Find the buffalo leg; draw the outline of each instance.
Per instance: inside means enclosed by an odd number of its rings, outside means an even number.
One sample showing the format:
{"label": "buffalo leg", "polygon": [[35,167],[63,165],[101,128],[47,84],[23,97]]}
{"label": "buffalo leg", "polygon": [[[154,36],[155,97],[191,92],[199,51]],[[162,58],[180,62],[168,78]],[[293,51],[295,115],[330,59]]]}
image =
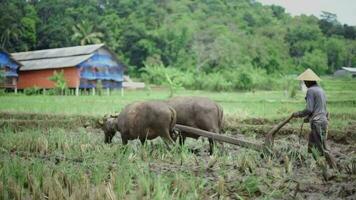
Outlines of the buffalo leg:
{"label": "buffalo leg", "polygon": [[210,138],[209,139],[209,145],[210,149],[209,150],[209,154],[212,155],[213,154],[214,144],[214,140]]}
{"label": "buffalo leg", "polygon": [[170,145],[173,145],[174,143],[174,141],[170,135],[170,134],[169,130],[165,130],[163,134],[163,137],[162,137],[164,141],[164,142],[169,150],[171,150]]}
{"label": "buffalo leg", "polygon": [[113,136],[114,138],[115,132],[105,132],[105,143],[111,143],[112,141]]}
{"label": "buffalo leg", "polygon": [[144,145],[146,141],[146,138],[140,138],[140,141],[142,145]]}
{"label": "buffalo leg", "polygon": [[126,137],[122,137],[122,141],[123,145],[127,145],[128,143],[128,139]]}
{"label": "buffalo leg", "polygon": [[[209,154],[212,155],[214,150],[214,140],[210,138],[208,139],[209,141]],[[219,133],[219,129],[215,128],[211,129],[210,128],[210,132]]]}
{"label": "buffalo leg", "polygon": [[179,135],[179,143],[182,147],[184,145],[186,138],[185,136]]}

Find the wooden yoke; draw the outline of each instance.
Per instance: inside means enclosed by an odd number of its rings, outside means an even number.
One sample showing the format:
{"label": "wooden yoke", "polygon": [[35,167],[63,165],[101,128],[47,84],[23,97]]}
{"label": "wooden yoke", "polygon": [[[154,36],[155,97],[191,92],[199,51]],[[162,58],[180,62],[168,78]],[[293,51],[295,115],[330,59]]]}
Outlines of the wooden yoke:
{"label": "wooden yoke", "polygon": [[178,124],[176,124],[176,128],[182,131],[201,136],[213,139],[214,140],[228,143],[236,145],[247,148],[253,149],[259,151],[260,151],[264,150],[263,145],[235,138],[224,135],[222,135],[195,128]]}
{"label": "wooden yoke", "polygon": [[293,115],[291,115],[283,121],[278,124],[272,129],[268,132],[265,138],[265,143],[264,145],[270,148],[273,147],[275,134],[286,124],[293,118]]}

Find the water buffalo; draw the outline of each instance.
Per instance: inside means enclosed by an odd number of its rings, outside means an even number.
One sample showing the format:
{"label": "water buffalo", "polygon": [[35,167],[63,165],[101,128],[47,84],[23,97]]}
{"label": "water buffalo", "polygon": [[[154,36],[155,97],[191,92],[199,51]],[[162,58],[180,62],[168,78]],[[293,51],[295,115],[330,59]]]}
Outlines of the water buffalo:
{"label": "water buffalo", "polygon": [[[202,97],[175,97],[168,100],[167,99],[167,103],[176,110],[177,114],[177,124],[180,124],[216,133],[219,133],[222,127],[223,113],[223,108],[216,103],[208,98]],[[194,138],[196,139],[200,136],[185,132],[182,132],[179,140],[180,144],[184,144],[186,137]],[[213,150],[214,143],[212,139],[209,139],[210,148],[209,153],[212,154]]]}
{"label": "water buffalo", "polygon": [[174,143],[173,136],[173,128],[176,123],[176,111],[165,103],[158,101],[148,101],[146,102],[138,102],[127,105],[120,113],[117,117],[112,117],[105,119],[102,128],[105,134],[105,142],[110,144],[113,137],[117,131],[121,133],[121,136],[123,144],[127,144],[128,140],[139,139],[143,145],[146,139],[150,140],[160,136],[168,146],[168,143]]}

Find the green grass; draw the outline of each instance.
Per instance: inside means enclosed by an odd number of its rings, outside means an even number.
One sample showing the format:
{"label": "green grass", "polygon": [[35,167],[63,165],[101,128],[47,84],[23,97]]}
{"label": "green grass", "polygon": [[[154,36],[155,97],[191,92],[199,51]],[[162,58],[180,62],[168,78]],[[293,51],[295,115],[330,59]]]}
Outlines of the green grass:
{"label": "green grass", "polygon": [[[194,147],[202,150],[206,149],[209,144],[190,140],[186,146],[182,148],[176,147],[171,151],[166,150],[162,140],[158,139],[150,142],[143,146],[137,141],[130,141],[128,146],[124,146],[115,138],[114,144],[108,145],[103,144],[103,134],[82,129],[67,131],[60,129],[29,129],[15,134],[10,130],[5,129],[0,136],[0,199],[7,199],[112,199],[192,199],[231,198],[254,199],[258,197],[269,199],[291,198],[298,182],[308,185],[319,184],[323,186],[322,177],[316,163],[306,151],[306,145],[300,144],[293,137],[277,141],[275,154],[262,158],[258,152],[246,149],[237,149],[233,146],[225,145],[225,150],[219,147],[211,158],[205,152],[198,155],[189,152],[188,148]],[[337,175],[342,184],[338,185],[334,182],[336,189],[344,184],[352,184],[354,174],[346,175],[344,170]],[[346,164],[350,165],[350,161],[342,160]]]}
{"label": "green grass", "polygon": [[[94,129],[55,127],[38,126],[33,128],[27,127],[16,131],[2,126],[0,136],[0,199],[205,199],[257,199],[295,199],[294,193],[297,187],[301,186],[299,193],[303,193],[303,189],[317,185],[315,193],[327,192],[329,198],[337,198],[340,190],[347,190],[343,185],[355,185],[354,165],[356,156],[350,146],[337,144],[337,149],[347,156],[338,158],[341,166],[348,166],[336,174],[336,180],[327,185],[323,181],[319,161],[314,161],[306,151],[306,141],[299,142],[298,138],[290,135],[276,141],[274,154],[262,156],[257,152],[230,145],[218,146],[213,156],[207,156],[208,142],[189,140],[184,148],[176,147],[171,151],[167,150],[161,139],[150,141],[143,146],[137,141],[131,141],[125,147],[116,136],[112,145],[103,144],[103,133]],[[150,91],[126,91],[123,97],[118,93],[108,96],[30,96],[18,95],[0,96],[0,111],[63,114],[59,122],[66,126],[66,116],[83,115],[95,117],[119,111],[122,107],[133,101],[153,99],[167,99],[170,91],[163,89],[154,89]],[[234,119],[263,118],[270,120],[283,118],[293,112],[304,108],[304,93],[298,92],[296,98],[292,99],[285,95],[285,91],[227,92],[188,91],[183,89],[175,95],[204,96],[212,98],[223,106],[225,114]],[[351,126],[356,120],[356,96],[354,90],[355,81],[326,79],[323,83],[329,100],[328,108],[332,115],[331,128],[341,128]],[[244,136],[251,140],[256,137],[255,132]],[[191,153],[190,148],[199,149],[201,153],[195,154]],[[46,121],[40,118],[33,116],[33,120]],[[296,120],[293,126],[298,127],[300,122]],[[310,195],[308,190],[304,190],[306,196]],[[302,194],[297,194],[298,198],[303,198]],[[24,117],[19,120],[30,120]],[[352,190],[343,192],[349,194]]]}
{"label": "green grass", "polygon": [[[126,91],[123,97],[118,94],[110,96],[40,96],[24,96],[22,95],[0,96],[0,111],[32,112],[43,113],[70,114],[76,114],[96,116],[114,112],[120,111],[122,107],[131,102],[135,101],[157,99],[163,100],[168,98],[168,90],[153,90],[149,92],[145,91]],[[304,93],[298,92],[296,98],[292,99],[285,95],[283,91],[268,91],[246,92],[224,92],[218,93],[214,92],[181,90],[174,95],[179,96],[204,96],[209,97],[222,105],[226,114],[238,114],[241,118],[250,117],[255,117],[272,118],[290,114],[291,112],[303,109],[305,105],[304,98]],[[338,114],[343,113],[355,113],[356,109],[356,96],[354,91],[346,91],[340,92],[330,91],[326,91],[329,99],[328,109],[332,113]]]}

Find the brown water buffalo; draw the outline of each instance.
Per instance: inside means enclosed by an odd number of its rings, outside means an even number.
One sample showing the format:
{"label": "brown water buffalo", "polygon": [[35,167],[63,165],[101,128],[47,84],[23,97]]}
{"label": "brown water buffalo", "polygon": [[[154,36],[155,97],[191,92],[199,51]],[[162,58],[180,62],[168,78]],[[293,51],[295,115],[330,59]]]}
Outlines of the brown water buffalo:
{"label": "brown water buffalo", "polygon": [[[202,97],[175,97],[166,101],[169,105],[175,109],[177,113],[177,124],[179,124],[197,128],[215,133],[219,133],[222,127],[223,113],[223,108],[216,103],[208,98]],[[200,136],[185,132],[181,132],[180,144],[184,144],[186,137],[189,137],[197,139]],[[209,139],[210,149],[209,151],[212,155],[214,143],[212,139]]]}
{"label": "brown water buffalo", "polygon": [[160,136],[168,146],[168,143],[174,143],[174,140],[172,139],[173,129],[176,123],[176,111],[165,103],[158,101],[148,101],[146,102],[138,102],[127,105],[120,113],[117,118],[111,117],[105,120],[102,127],[104,131],[105,135],[105,142],[110,144],[113,137],[117,131],[121,133],[121,136],[123,144],[127,144],[128,140],[139,139],[143,145],[146,139],[150,140]]}
{"label": "brown water buffalo", "polygon": [[111,143],[111,141],[114,136],[118,130],[117,129],[117,115],[116,117],[110,116],[111,117],[105,116],[104,119],[103,123],[101,123],[102,127],[101,127],[104,132],[105,136],[105,143]]}

